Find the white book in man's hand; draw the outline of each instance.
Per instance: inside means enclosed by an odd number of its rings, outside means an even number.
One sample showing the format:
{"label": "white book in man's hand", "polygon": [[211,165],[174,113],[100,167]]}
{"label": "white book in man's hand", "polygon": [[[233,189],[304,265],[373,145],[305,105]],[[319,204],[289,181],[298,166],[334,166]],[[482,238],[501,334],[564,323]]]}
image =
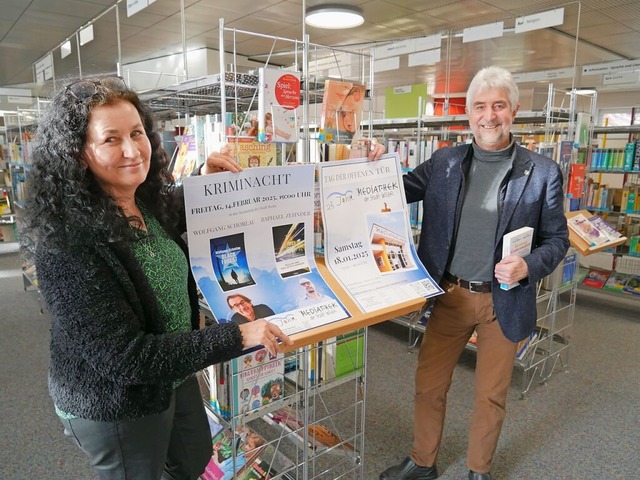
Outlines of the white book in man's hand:
{"label": "white book in man's hand", "polygon": [[[518,255],[521,257],[526,257],[531,251],[533,240],[533,235],[534,229],[531,227],[525,226],[510,232],[503,236],[502,258],[512,255]],[[509,290],[519,284],[517,282],[509,285],[501,283],[499,287],[503,290]]]}

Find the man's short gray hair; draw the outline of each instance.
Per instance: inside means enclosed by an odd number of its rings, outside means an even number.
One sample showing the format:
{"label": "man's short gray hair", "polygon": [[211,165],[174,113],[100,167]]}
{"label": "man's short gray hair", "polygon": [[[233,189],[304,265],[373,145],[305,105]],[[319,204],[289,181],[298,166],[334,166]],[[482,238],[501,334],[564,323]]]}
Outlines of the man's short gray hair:
{"label": "man's short gray hair", "polygon": [[482,69],[473,78],[468,88],[466,98],[466,107],[468,112],[470,112],[476,95],[480,92],[487,89],[498,88],[505,89],[508,93],[511,110],[515,109],[518,104],[519,98],[519,91],[518,87],[509,71],[501,67],[491,66]]}

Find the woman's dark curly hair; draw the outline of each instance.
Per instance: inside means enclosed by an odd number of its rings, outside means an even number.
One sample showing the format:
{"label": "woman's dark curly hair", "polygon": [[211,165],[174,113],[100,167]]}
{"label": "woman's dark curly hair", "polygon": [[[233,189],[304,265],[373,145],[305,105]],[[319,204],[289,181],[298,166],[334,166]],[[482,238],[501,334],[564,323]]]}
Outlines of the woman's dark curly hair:
{"label": "woman's dark curly hair", "polygon": [[179,215],[171,194],[176,187],[168,170],[169,158],[162,146],[160,135],[154,129],[153,118],[150,111],[142,102],[136,93],[123,86],[119,88],[109,87],[100,83],[100,77],[84,79],[95,84],[95,94],[83,100],[76,98],[67,87],[60,88],[53,94],[51,102],[38,126],[32,156],[33,162],[28,174],[25,207],[21,230],[21,240],[26,249],[38,245],[52,249],[64,244],[120,242],[133,240],[136,236],[123,212],[105,192],[80,157],[86,141],[90,113],[97,106],[114,104],[121,101],[130,102],[138,111],[151,145],[150,169],[145,181],[137,188],[136,197],[148,211],[156,217],[168,231],[175,233]]}

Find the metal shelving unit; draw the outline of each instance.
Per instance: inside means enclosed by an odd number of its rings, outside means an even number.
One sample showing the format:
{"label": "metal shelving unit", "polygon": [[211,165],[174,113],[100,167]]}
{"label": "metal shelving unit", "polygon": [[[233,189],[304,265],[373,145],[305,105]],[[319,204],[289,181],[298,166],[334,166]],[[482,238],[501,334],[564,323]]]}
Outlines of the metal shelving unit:
{"label": "metal shelving unit", "polygon": [[[231,111],[237,106],[241,108],[250,108],[256,97],[258,81],[258,75],[253,73],[240,73],[227,72],[203,77],[160,89],[141,92],[140,97],[146,102],[159,118],[166,117],[175,117],[176,112],[189,115],[204,115],[214,113],[219,113],[222,109],[222,97],[226,102],[226,108]],[[224,88],[224,97],[222,94]]]}
{"label": "metal shelving unit", "polygon": [[[367,328],[362,328],[352,334],[357,341],[357,352],[348,373],[340,376],[319,373],[327,357],[326,353],[338,340],[334,337],[304,346],[291,353],[289,357],[296,365],[293,376],[287,376],[283,398],[247,411],[246,405],[234,400],[230,406],[230,415],[222,415],[217,419],[229,432],[232,445],[237,445],[238,430],[247,426],[265,439],[264,451],[268,461],[280,462],[281,468],[271,478],[305,480],[339,478],[364,479],[364,444],[365,420]],[[240,72],[234,65],[229,73],[224,70],[219,74],[183,83],[178,86],[143,93],[142,96],[158,114],[176,117],[176,112],[189,115],[220,113],[223,123],[227,112],[242,113],[257,108],[257,94],[258,74],[251,72]],[[309,45],[307,38],[303,48],[298,49],[299,42],[293,41],[299,54],[304,56],[302,63],[302,109],[305,110],[302,125],[301,144],[308,140],[308,100],[321,98],[324,84],[307,72]],[[275,415],[283,409],[294,412],[299,421],[296,427],[277,421]],[[237,34],[251,35],[251,32],[241,32],[226,28],[220,20],[220,44],[224,44],[224,32],[233,32],[234,42]],[[237,374],[226,375],[225,381],[233,390],[239,381]],[[234,447],[233,457],[243,453]],[[239,478],[245,474],[240,471],[232,478]],[[221,57],[221,66],[226,64]],[[346,322],[352,325],[353,318]]]}

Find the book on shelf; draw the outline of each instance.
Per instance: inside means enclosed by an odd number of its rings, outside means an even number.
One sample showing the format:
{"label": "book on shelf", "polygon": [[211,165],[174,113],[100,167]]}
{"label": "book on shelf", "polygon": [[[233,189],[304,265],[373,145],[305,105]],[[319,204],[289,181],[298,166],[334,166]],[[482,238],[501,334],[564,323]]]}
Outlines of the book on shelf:
{"label": "book on shelf", "polygon": [[586,177],[586,164],[573,163],[570,167],[570,171],[567,192],[567,197],[574,199],[582,198],[584,190],[584,186]]}
{"label": "book on shelf", "polygon": [[0,195],[0,215],[7,215],[11,213],[12,212],[9,197],[6,191],[2,191]]}
{"label": "book on shelf", "polygon": [[366,89],[363,84],[329,79],[325,81],[322,106],[321,110],[320,141],[340,143],[350,143],[355,134],[359,129],[362,118],[362,112]]}
{"label": "book on shelf", "polygon": [[635,142],[628,142],[625,146],[623,157],[623,164],[622,169],[625,171],[629,171],[632,169],[636,146]]}
{"label": "book on shelf", "polygon": [[364,336],[362,331],[355,331],[347,334],[337,336],[325,341],[325,350],[324,354],[323,379],[328,380],[334,378],[339,378],[362,369],[364,365]]}
{"label": "book on shelf", "polygon": [[583,285],[588,286],[594,288],[602,288],[606,283],[611,273],[610,271],[607,271],[595,269],[589,269],[588,273],[582,282]]}
{"label": "book on shelf", "polygon": [[640,256],[640,235],[634,235],[629,238],[629,255],[634,256]]}
{"label": "book on shelf", "polygon": [[300,73],[293,71],[289,71],[272,68],[260,67],[259,71],[258,94],[258,139],[262,142],[286,142],[293,143],[297,142],[299,127],[298,129],[297,109],[300,105]]}
{"label": "book on shelf", "polygon": [[623,292],[625,286],[627,282],[632,275],[613,271],[605,283],[602,288],[606,290],[618,292]]}
{"label": "book on shelf", "polygon": [[238,413],[243,414],[257,409],[264,405],[274,402],[283,398],[284,388],[284,360],[282,354],[272,355],[263,347],[257,350],[246,352],[241,356],[232,360],[232,374],[234,378],[232,382],[233,397]]}
{"label": "book on shelf", "polygon": [[576,283],[581,284],[583,284],[582,283],[586,277],[589,271],[589,268],[580,266],[578,268],[578,272],[576,278]]}
{"label": "book on shelf", "polygon": [[527,353],[535,350],[535,344],[539,334],[537,330],[534,330],[529,336],[518,343],[518,345],[515,357],[518,360],[523,360],[527,355]]}
{"label": "book on shelf", "polygon": [[273,356],[263,347],[257,347],[228,362],[224,362],[208,367],[208,382],[210,390],[210,399],[209,404],[213,411],[223,419],[230,420],[233,415],[240,415],[248,413],[257,409],[264,405],[280,400],[284,394],[285,363],[284,356],[280,354]]}
{"label": "book on shelf", "polygon": [[569,251],[568,251],[563,260],[562,267],[562,271],[561,286],[564,286],[573,283],[578,267],[578,256],[577,252],[570,247]]}
{"label": "book on shelf", "polygon": [[[526,226],[507,233],[503,237],[502,258],[513,255],[517,255],[524,258],[531,252],[533,241],[534,228]],[[500,288],[503,290],[509,290],[517,286],[517,282],[513,284],[500,284]]]}
{"label": "book on shelf", "polygon": [[640,295],[640,275],[631,275],[628,279],[623,289],[623,292],[628,293],[635,295]]}
{"label": "book on shelf", "polygon": [[276,143],[264,143],[260,142],[254,137],[247,136],[239,137],[228,137],[227,144],[231,150],[230,155],[235,158],[238,163],[242,168],[246,168],[262,166],[272,166],[279,165],[278,161],[277,148]]}
{"label": "book on shelf", "polygon": [[178,181],[192,173],[196,166],[198,157],[198,153],[194,126],[189,125],[182,136],[179,147],[176,150],[171,170],[174,180]]}
{"label": "book on shelf", "polygon": [[633,158],[631,167],[631,171],[637,172],[640,171],[640,139],[635,140],[635,150]]}
{"label": "book on shelf", "polygon": [[571,165],[573,154],[573,142],[568,140],[562,140],[558,142],[558,163],[563,174],[564,183],[565,187],[566,187],[571,169]]}

